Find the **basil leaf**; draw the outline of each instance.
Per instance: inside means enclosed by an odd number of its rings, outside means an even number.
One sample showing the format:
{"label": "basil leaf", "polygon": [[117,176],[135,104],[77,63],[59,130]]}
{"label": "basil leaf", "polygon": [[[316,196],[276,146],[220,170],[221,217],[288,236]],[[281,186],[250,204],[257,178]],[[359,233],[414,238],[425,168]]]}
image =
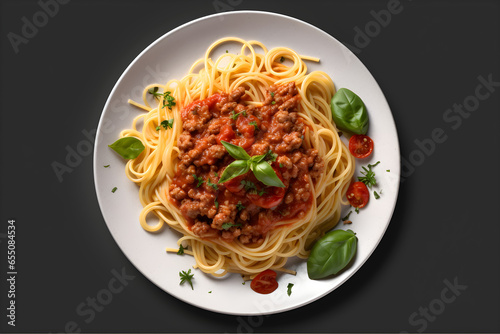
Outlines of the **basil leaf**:
{"label": "basil leaf", "polygon": [[368,115],[365,105],[358,95],[346,88],[341,88],[336,92],[331,101],[331,109],[334,122],[339,129],[357,134],[366,134],[368,129],[369,122]]}
{"label": "basil leaf", "polygon": [[124,137],[119,139],[112,144],[107,146],[111,148],[125,159],[135,159],[145,148],[141,141],[134,137]]}
{"label": "basil leaf", "polygon": [[223,183],[233,178],[244,174],[248,172],[250,168],[249,164],[247,160],[235,160],[235,161],[228,165],[225,169],[220,178],[218,182],[217,181],[218,184]]}
{"label": "basil leaf", "polygon": [[248,154],[242,147],[229,143],[225,141],[221,141],[221,143],[226,149],[231,156],[235,159],[244,160],[248,160],[251,158]]}
{"label": "basil leaf", "polygon": [[264,155],[252,156],[250,160],[254,163],[258,164],[259,163],[263,160],[265,159],[266,155],[265,153]]}
{"label": "basil leaf", "polygon": [[258,180],[266,185],[271,186],[282,187],[286,187],[276,174],[273,168],[266,161],[262,161],[256,164],[251,164],[250,168],[251,168],[255,176]]}
{"label": "basil leaf", "polygon": [[307,264],[308,275],[310,279],[318,279],[337,274],[339,272],[346,267],[355,255],[357,246],[357,238],[352,230],[335,230],[326,234],[316,242],[311,251]]}

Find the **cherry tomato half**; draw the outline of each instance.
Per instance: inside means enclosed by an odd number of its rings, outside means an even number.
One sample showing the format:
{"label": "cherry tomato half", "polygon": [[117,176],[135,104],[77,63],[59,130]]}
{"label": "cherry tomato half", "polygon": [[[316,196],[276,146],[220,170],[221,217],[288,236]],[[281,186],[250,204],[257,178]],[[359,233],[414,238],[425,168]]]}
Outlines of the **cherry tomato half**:
{"label": "cherry tomato half", "polygon": [[275,271],[267,269],[256,276],[252,281],[250,286],[252,290],[258,293],[263,294],[268,294],[274,291],[278,288],[278,283],[276,280],[277,275]]}
{"label": "cherry tomato half", "polygon": [[265,188],[266,192],[260,196],[254,193],[247,193],[248,199],[254,204],[262,208],[271,208],[279,205],[282,201],[286,192],[286,188],[278,187],[269,187]]}
{"label": "cherry tomato half", "polygon": [[226,188],[228,190],[233,193],[238,193],[243,190],[244,185],[240,182],[245,178],[247,174],[243,174],[243,175],[238,176],[231,179],[223,183],[223,184]]}
{"label": "cherry tomato half", "polygon": [[[286,187],[279,187],[272,186],[264,188],[265,192],[261,195],[254,193],[247,193],[247,197],[252,203],[260,207],[265,208],[271,208],[279,205],[282,201],[285,195],[286,191]],[[281,181],[284,182],[284,180],[278,168],[273,167],[273,169]],[[262,183],[258,182],[259,185],[263,185]]]}
{"label": "cherry tomato half", "polygon": [[349,150],[354,157],[359,158],[365,158],[371,155],[373,151],[374,147],[374,143],[372,139],[368,136],[364,135],[352,135],[349,141]]}
{"label": "cherry tomato half", "polygon": [[359,182],[354,182],[350,184],[349,188],[348,188],[346,196],[349,202],[353,207],[362,208],[368,203],[369,199],[369,192],[366,185],[362,182],[357,181]]}

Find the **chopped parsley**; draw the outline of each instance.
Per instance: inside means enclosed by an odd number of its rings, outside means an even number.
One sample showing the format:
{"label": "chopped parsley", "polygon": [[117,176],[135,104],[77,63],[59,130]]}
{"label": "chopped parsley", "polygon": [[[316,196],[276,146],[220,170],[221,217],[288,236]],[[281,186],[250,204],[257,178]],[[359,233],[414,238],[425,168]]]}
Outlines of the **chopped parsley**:
{"label": "chopped parsley", "polygon": [[245,207],[245,206],[242,205],[241,201],[238,201],[238,203],[236,205],[237,210],[240,211],[246,208]]}
{"label": "chopped parsley", "polygon": [[372,186],[376,185],[375,173],[372,171],[372,167],[378,166],[377,165],[381,162],[379,161],[373,165],[369,164],[367,165],[368,169],[364,166],[362,167],[363,171],[360,172],[365,176],[358,177],[358,180],[362,182],[367,186],[372,189]]}
{"label": "chopped parsley", "polygon": [[190,269],[186,272],[187,271],[183,271],[179,272],[180,280],[180,285],[181,285],[186,282],[188,282],[192,289],[193,290],[194,290],[193,286],[192,281],[194,274],[191,274],[191,269]]}
{"label": "chopped parsley", "polygon": [[235,113],[234,109],[232,112],[231,110],[230,117],[231,119],[236,120],[240,114],[245,117],[247,116],[246,110],[244,110],[239,113]]}
{"label": "chopped parsley", "polygon": [[245,190],[251,194],[257,194],[260,196],[265,195],[263,194],[267,193],[265,189],[263,187],[260,191],[253,182],[245,180],[241,180],[240,184],[242,184],[243,185]]}
{"label": "chopped parsley", "polygon": [[276,104],[276,101],[273,100],[271,103],[272,105]]}
{"label": "chopped parsley", "polygon": [[285,60],[285,57],[283,56],[280,57],[280,61],[282,64]]}
{"label": "chopped parsley", "polygon": [[192,175],[194,179],[198,182],[196,186],[197,188],[201,186],[204,182],[204,180],[200,177],[199,177],[195,174]]}
{"label": "chopped parsley", "polygon": [[214,201],[214,204],[217,209],[219,208],[219,204],[217,200],[217,196]]}
{"label": "chopped parsley", "polygon": [[154,97],[159,98],[163,97],[163,107],[167,107],[171,110],[173,106],[175,106],[176,105],[175,98],[169,94],[171,94],[170,90],[163,93],[158,93],[158,87],[153,87],[148,90],[148,93],[152,94]]}
{"label": "chopped parsley", "polygon": [[217,190],[215,191],[219,190],[217,184],[211,182],[210,178],[208,178],[207,183],[207,185],[211,187],[215,190]]}
{"label": "chopped parsley", "polygon": [[342,221],[344,221],[348,220],[350,215],[351,215],[352,211],[349,211],[349,212],[346,216],[342,218]]}
{"label": "chopped parsley", "polygon": [[274,92],[270,92],[271,97],[274,97],[275,93]]}
{"label": "chopped parsley", "polygon": [[256,121],[251,121],[253,122],[249,122],[249,125],[253,125],[255,130],[255,131],[259,130],[258,123],[257,125]]}
{"label": "chopped parsley", "polygon": [[374,190],[374,195],[375,199],[379,199],[380,197],[380,195],[375,191]]}
{"label": "chopped parsley", "polygon": [[268,161],[269,163],[272,162],[276,161],[278,154],[277,154],[271,151],[273,150],[268,150],[268,151],[265,155],[264,160]]}
{"label": "chopped parsley", "polygon": [[104,165],[104,168],[106,168],[110,167],[109,163],[108,165]]}
{"label": "chopped parsley", "polygon": [[359,208],[357,207],[356,206],[355,211],[358,215],[359,213]]}
{"label": "chopped parsley", "polygon": [[170,120],[165,120],[161,122],[159,126],[156,127],[156,129],[158,132],[161,128],[162,125],[164,129],[173,128],[174,119],[168,119]]}
{"label": "chopped parsley", "polygon": [[115,193],[117,189],[117,187],[115,187],[112,189],[112,193]]}
{"label": "chopped parsley", "polygon": [[287,292],[288,296],[290,296],[292,292],[292,288],[294,285],[293,283],[289,283],[287,286]]}
{"label": "chopped parsley", "polygon": [[179,255],[183,255],[184,253],[185,248],[182,246],[182,243],[179,247],[179,249],[177,253]]}
{"label": "chopped parsley", "polygon": [[253,182],[245,180],[241,180],[240,184],[243,185],[245,190],[248,191],[257,191],[257,188]]}
{"label": "chopped parsley", "polygon": [[222,226],[223,229],[226,230],[227,230],[232,227],[238,227],[242,226],[241,224],[225,223],[223,223]]}

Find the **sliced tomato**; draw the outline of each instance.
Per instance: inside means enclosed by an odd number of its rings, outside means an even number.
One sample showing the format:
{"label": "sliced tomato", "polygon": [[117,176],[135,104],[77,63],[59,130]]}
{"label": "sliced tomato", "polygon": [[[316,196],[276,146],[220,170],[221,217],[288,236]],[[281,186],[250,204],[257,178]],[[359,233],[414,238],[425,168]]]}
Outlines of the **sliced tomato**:
{"label": "sliced tomato", "polygon": [[247,198],[254,204],[262,208],[271,208],[279,205],[282,201],[286,192],[286,188],[278,187],[268,187],[264,189],[265,193],[260,196],[255,193],[247,193]]}
{"label": "sliced tomato", "polygon": [[[287,187],[276,187],[272,186],[270,187],[266,187],[260,182],[256,181],[255,184],[261,189],[265,191],[264,193],[260,195],[254,192],[248,192],[247,197],[252,203],[260,207],[265,208],[271,208],[279,205],[282,201],[285,195]],[[273,169],[281,181],[285,183],[283,178],[278,168],[273,167]]]}
{"label": "sliced tomato", "polygon": [[276,279],[277,275],[276,272],[270,269],[267,269],[256,276],[252,281],[250,285],[251,289],[258,293],[263,294],[268,294],[274,291],[278,288],[278,283]]}
{"label": "sliced tomato", "polygon": [[357,181],[359,182],[354,182],[350,184],[349,188],[348,188],[346,196],[349,202],[353,207],[362,208],[368,203],[369,199],[369,192],[367,186],[362,182]]}
{"label": "sliced tomato", "polygon": [[371,155],[373,151],[374,147],[374,143],[372,139],[368,136],[364,135],[352,135],[349,141],[349,150],[354,157],[359,158],[365,158]]}
{"label": "sliced tomato", "polygon": [[248,174],[245,174],[238,176],[227,181],[222,184],[226,187],[227,191],[228,190],[233,193],[238,193],[243,190],[244,185],[241,182],[245,177]]}

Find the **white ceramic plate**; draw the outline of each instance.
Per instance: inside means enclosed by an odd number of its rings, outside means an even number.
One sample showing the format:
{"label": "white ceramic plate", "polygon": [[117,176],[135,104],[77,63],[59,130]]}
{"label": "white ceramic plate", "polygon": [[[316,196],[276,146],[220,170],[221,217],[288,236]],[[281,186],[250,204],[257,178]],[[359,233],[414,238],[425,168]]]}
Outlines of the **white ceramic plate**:
{"label": "white ceramic plate", "polygon": [[[150,45],[132,62],[119,79],[112,91],[103,110],[96,136],[94,158],[94,175],[98,200],[105,220],[110,231],[120,248],[137,269],[163,290],[184,301],[204,309],[227,314],[244,315],[268,314],[281,312],[302,306],[320,298],[336,289],[359,269],[378,245],[390,221],[395,205],[399,186],[400,158],[397,134],[392,114],[384,96],[376,81],[362,63],[343,45],[331,36],[308,23],[289,17],[268,12],[241,11],[212,15],[195,20],[170,31]],[[351,225],[338,224],[337,228],[350,229],[357,233],[358,241],[357,255],[352,265],[338,276],[320,280],[310,280],[307,276],[305,260],[290,260],[288,267],[297,271],[297,276],[282,274],[278,276],[279,288],[271,294],[263,295],[253,292],[248,283],[243,286],[241,277],[236,274],[218,280],[194,269],[194,291],[187,284],[179,285],[179,271],[189,269],[195,263],[192,257],[165,253],[165,247],[176,247],[177,234],[167,228],[157,234],[145,232],[137,221],[141,206],[138,197],[138,187],[126,178],[124,171],[125,162],[107,146],[117,139],[121,130],[130,127],[132,119],[141,111],[127,104],[128,97],[141,102],[141,94],[144,86],[151,83],[164,83],[170,79],[183,77],[193,62],[202,57],[210,44],[216,40],[230,35],[245,39],[262,41],[268,49],[278,46],[290,47],[300,54],[319,57],[320,63],[309,63],[309,70],[322,70],[331,76],[337,88],[346,87],[357,93],[366,104],[370,118],[369,135],[375,140],[374,154],[363,165],[381,160],[381,164],[374,168],[379,186],[376,190],[381,193],[381,199],[375,200],[372,195],[370,204],[357,214],[353,212]],[[287,283],[294,283],[291,296],[287,295]],[[240,49],[228,44],[229,50],[235,53]]]}

